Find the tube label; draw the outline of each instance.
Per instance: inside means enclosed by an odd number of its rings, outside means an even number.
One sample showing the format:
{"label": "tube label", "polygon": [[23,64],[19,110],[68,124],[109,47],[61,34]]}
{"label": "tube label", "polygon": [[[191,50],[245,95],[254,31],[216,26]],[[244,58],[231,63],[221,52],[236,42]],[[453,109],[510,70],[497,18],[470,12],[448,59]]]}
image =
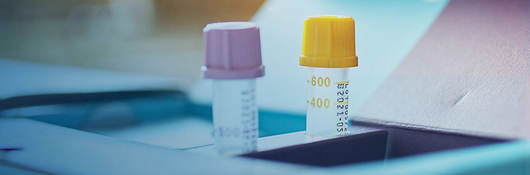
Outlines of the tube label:
{"label": "tube label", "polygon": [[307,107],[307,113],[306,134],[311,137],[318,136],[340,135],[344,135],[348,134],[349,104],[349,90],[350,84],[348,80],[348,68],[318,68],[308,67],[308,76],[305,85],[309,87],[308,99],[306,99]]}

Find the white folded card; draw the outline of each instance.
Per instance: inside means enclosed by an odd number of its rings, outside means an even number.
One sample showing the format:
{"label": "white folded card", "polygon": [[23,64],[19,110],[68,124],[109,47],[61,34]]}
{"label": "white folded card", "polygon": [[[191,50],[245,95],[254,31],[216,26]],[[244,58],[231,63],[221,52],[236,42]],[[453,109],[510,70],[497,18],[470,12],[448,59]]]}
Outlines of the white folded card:
{"label": "white folded card", "polygon": [[354,120],[372,122],[409,127],[493,137],[508,138],[530,138],[530,34],[528,28],[530,24],[530,2],[524,0],[502,1],[491,1],[467,0],[465,1],[451,1],[441,13],[421,39],[386,80],[379,87],[357,112],[353,117]]}

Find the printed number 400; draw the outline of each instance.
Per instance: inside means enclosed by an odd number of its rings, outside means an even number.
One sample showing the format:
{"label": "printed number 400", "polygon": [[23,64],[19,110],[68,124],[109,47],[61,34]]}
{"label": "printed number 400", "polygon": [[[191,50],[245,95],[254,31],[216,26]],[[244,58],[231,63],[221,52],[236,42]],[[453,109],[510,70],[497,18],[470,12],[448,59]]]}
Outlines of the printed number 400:
{"label": "printed number 400", "polygon": [[312,98],[312,101],[311,99],[310,104],[314,107],[320,108],[324,107],[325,108],[329,108],[330,104],[330,100],[327,98],[321,99],[323,98]]}

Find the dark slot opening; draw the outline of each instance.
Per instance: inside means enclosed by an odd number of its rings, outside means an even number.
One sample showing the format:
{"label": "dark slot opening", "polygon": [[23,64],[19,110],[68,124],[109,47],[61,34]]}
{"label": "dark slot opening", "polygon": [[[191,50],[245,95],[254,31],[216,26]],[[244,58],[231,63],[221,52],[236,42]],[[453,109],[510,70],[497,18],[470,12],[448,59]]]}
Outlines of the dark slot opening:
{"label": "dark slot opening", "polygon": [[459,134],[393,127],[367,123],[362,123],[356,122],[353,127],[366,127],[375,128],[376,130],[364,133],[303,144],[290,146],[271,150],[249,153],[241,155],[245,157],[293,163],[326,167],[347,164],[374,161],[381,161],[388,158],[389,159],[441,151],[505,142],[509,140],[480,137]]}

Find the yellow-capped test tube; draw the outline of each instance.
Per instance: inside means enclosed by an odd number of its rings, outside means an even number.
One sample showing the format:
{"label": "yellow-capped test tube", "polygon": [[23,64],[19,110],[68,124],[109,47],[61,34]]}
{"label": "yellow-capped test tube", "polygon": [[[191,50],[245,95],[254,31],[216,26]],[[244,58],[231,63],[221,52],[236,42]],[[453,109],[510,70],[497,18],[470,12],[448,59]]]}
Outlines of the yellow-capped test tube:
{"label": "yellow-capped test tube", "polygon": [[344,135],[348,134],[348,123],[350,111],[349,102],[350,98],[350,83],[348,76],[350,69],[358,66],[358,59],[355,52],[355,27],[353,18],[345,16],[318,16],[307,18],[304,22],[302,53],[299,61],[300,65],[307,68],[306,84],[309,88],[307,103],[307,113],[306,134],[310,137],[338,135]]}

